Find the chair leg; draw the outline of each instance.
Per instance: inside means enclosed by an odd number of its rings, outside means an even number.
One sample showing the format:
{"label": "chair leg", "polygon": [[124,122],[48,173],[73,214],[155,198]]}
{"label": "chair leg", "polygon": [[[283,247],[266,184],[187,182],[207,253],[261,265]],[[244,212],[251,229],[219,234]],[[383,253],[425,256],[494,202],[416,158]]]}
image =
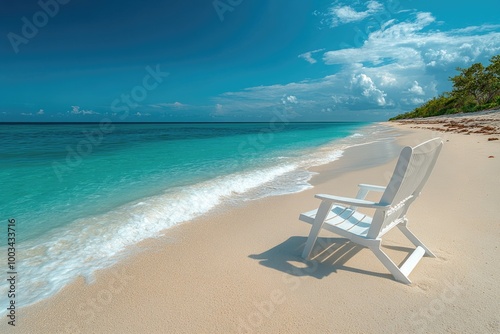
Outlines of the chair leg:
{"label": "chair leg", "polygon": [[406,225],[406,219],[404,224],[399,224],[398,227],[401,231],[414,245],[418,247],[418,246],[422,247],[425,251],[426,254],[431,257],[436,257],[436,255],[428,248],[410,231]]}
{"label": "chair leg", "polygon": [[403,274],[398,266],[380,249],[380,244],[376,245],[378,246],[371,246],[370,248],[372,251],[382,263],[390,272],[394,277],[396,280],[405,284],[411,284],[411,282],[407,276]]}
{"label": "chair leg", "polygon": [[302,254],[302,258],[308,260],[309,258],[315,242],[320,231],[327,216],[333,205],[333,203],[329,201],[322,201],[322,202],[318,210],[307,240]]}

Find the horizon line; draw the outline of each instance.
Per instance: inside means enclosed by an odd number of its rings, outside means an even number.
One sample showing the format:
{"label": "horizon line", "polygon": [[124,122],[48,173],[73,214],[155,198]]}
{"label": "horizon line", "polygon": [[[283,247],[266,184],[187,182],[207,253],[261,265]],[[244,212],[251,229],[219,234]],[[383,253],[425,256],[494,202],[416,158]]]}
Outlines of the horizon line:
{"label": "horizon line", "polygon": [[[108,123],[117,124],[223,124],[250,123],[261,124],[270,123],[270,121],[239,121],[215,122],[207,121],[209,122],[191,121],[169,122],[112,122],[112,121]],[[38,125],[57,124],[101,124],[101,122],[0,122],[0,125],[7,125],[34,124]],[[286,124],[295,123],[363,123],[382,122],[380,121],[307,121],[295,122],[291,121],[289,122],[278,122],[281,123],[288,123]]]}

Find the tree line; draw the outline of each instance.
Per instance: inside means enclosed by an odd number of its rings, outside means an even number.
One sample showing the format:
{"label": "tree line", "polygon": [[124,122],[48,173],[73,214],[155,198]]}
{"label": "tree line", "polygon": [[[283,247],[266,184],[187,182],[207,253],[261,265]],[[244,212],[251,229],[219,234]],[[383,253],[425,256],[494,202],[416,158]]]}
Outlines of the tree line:
{"label": "tree line", "polygon": [[427,117],[465,112],[473,112],[492,108],[500,106],[500,55],[491,57],[489,66],[485,66],[481,63],[475,63],[467,68],[457,68],[459,74],[449,79],[453,84],[453,88],[451,92],[445,92],[434,98],[426,102],[412,111],[394,117],[389,120],[394,120],[421,117]]}

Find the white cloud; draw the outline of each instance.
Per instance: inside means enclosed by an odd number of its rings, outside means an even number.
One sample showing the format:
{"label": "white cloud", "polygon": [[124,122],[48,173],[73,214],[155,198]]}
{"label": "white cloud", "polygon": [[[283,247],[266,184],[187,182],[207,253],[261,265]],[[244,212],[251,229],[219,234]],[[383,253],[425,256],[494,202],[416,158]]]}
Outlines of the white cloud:
{"label": "white cloud", "polygon": [[354,88],[358,88],[362,91],[362,95],[366,97],[370,101],[374,102],[380,106],[384,106],[387,104],[385,98],[387,95],[382,90],[378,89],[371,78],[365,74],[360,74],[358,75],[353,75],[351,82]]}
{"label": "white cloud", "polygon": [[22,116],[29,116],[40,115],[44,115],[44,111],[43,109],[39,109],[39,111],[35,113],[21,113]]}
{"label": "white cloud", "polygon": [[420,98],[402,98],[400,101],[401,103],[406,105],[410,105],[414,106],[423,104],[425,101],[424,99]]}
{"label": "white cloud", "polygon": [[335,95],[331,96],[332,99],[334,104],[337,105],[346,105],[350,103],[354,103],[358,98],[345,95]]}
{"label": "white cloud", "polygon": [[212,116],[223,116],[227,114],[223,105],[218,103],[214,105],[214,111],[212,112],[211,113]]}
{"label": "white cloud", "polygon": [[316,53],[326,50],[324,49],[319,49],[311,51],[302,54],[297,57],[302,58],[311,64],[317,63],[317,60],[312,57],[313,54]]}
{"label": "white cloud", "polygon": [[133,116],[140,117],[147,117],[152,115],[149,113],[139,112],[135,112],[137,113],[133,114]]}
{"label": "white cloud", "polygon": [[71,106],[72,110],[66,112],[75,115],[95,115],[100,114],[92,110],[83,110],[78,106]]}
{"label": "white cloud", "polygon": [[422,87],[420,86],[419,85],[418,81],[414,81],[412,87],[408,89],[409,92],[418,95],[425,95],[425,93]]}
{"label": "white cloud", "polygon": [[333,5],[329,10],[329,14],[331,19],[330,25],[333,27],[348,23],[361,21],[374,14],[378,13],[384,9],[383,5],[376,1],[367,1],[366,10],[362,11],[358,11],[351,6],[347,5],[337,4]]}
{"label": "white cloud", "polygon": [[392,86],[396,84],[397,84],[397,80],[392,74],[388,73],[383,73],[377,76],[380,78],[380,85],[383,86]]}
{"label": "white cloud", "polygon": [[149,105],[150,107],[157,108],[176,108],[178,109],[187,107],[189,106],[180,102],[177,101],[173,103],[160,103]]}
{"label": "white cloud", "polygon": [[285,96],[282,100],[283,104],[289,103],[296,104],[298,103],[298,101],[296,97],[296,96],[291,95],[289,96]]}

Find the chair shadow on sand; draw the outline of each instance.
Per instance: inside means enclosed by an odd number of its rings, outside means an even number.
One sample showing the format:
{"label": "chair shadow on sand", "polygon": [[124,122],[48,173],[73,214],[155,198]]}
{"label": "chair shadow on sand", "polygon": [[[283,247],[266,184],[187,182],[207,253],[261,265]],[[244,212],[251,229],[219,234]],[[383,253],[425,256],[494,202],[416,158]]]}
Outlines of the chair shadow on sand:
{"label": "chair shadow on sand", "polygon": [[346,264],[350,259],[361,251],[364,247],[351,242],[345,238],[318,238],[312,253],[311,260],[304,260],[301,256],[307,237],[294,236],[290,238],[278,245],[260,254],[249,255],[250,258],[258,260],[261,265],[295,276],[308,276],[320,279],[341,270],[364,274],[379,277],[392,279],[391,274],[375,272],[347,266]]}

